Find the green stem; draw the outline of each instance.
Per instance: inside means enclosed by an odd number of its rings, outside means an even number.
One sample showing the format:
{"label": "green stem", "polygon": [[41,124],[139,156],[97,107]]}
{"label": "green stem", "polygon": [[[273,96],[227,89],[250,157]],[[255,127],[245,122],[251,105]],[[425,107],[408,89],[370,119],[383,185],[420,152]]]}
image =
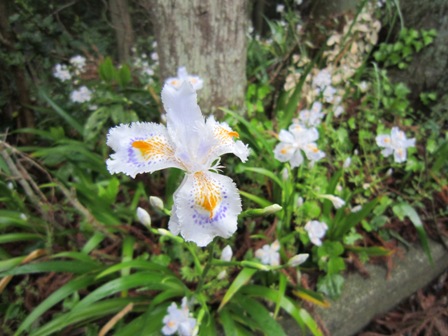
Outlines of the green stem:
{"label": "green stem", "polygon": [[207,248],[209,255],[208,253],[208,258],[205,266],[202,272],[201,277],[196,290],[196,293],[200,293],[200,292],[202,289],[206,276],[212,265],[213,256],[214,252],[214,248],[216,244],[216,239],[211,242],[211,243]]}
{"label": "green stem", "polygon": [[185,244],[185,245],[190,252],[193,258],[193,261],[197,272],[203,272],[203,269],[199,259],[196,253],[195,249],[195,245],[188,243]]}

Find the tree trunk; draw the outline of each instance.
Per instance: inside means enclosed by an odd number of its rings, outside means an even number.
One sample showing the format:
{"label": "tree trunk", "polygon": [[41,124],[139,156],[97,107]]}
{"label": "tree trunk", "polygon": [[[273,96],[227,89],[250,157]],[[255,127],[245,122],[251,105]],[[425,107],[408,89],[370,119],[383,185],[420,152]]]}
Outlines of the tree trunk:
{"label": "tree trunk", "polygon": [[151,15],[158,45],[161,79],[176,75],[178,67],[185,66],[190,74],[199,75],[204,81],[204,87],[198,93],[199,103],[204,113],[210,113],[221,106],[241,108],[244,102],[246,81],[247,29],[248,17],[247,10],[248,0],[143,0],[145,6]]}
{"label": "tree trunk", "polygon": [[[12,117],[10,111],[18,111],[17,124],[17,128],[35,128],[34,115],[28,106],[31,106],[28,85],[25,69],[25,64],[9,65],[0,63],[0,73],[5,75],[1,82],[2,86],[1,90],[8,93],[8,98],[9,102],[6,104],[4,112],[6,117]],[[9,15],[11,15],[11,9],[13,1],[0,0],[0,46],[11,53],[17,52],[14,46],[15,36],[9,23]],[[29,143],[32,139],[32,134],[21,134],[17,137],[21,143]]]}
{"label": "tree trunk", "polygon": [[417,103],[420,92],[428,92],[432,91],[437,92],[439,100],[444,100],[446,105],[448,99],[448,95],[446,90],[448,83],[448,0],[421,1],[417,0],[408,0],[401,2],[402,12],[405,27],[409,28],[422,29],[428,30],[433,28],[437,30],[437,36],[432,44],[414,56],[413,60],[408,68],[402,71],[392,71],[390,72],[394,79],[401,82],[405,82],[412,90],[411,98]]}
{"label": "tree trunk", "polygon": [[130,57],[130,51],[134,43],[134,35],[132,25],[131,17],[129,11],[127,0],[109,0],[109,8],[112,24],[114,28],[116,33],[118,52],[118,56],[120,63],[125,63],[129,61]]}

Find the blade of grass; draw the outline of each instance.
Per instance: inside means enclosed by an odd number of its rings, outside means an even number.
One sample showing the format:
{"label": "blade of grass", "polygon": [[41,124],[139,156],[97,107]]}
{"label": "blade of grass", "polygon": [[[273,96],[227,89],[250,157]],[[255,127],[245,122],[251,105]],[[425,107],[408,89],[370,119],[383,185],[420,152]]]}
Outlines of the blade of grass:
{"label": "blade of grass", "polygon": [[39,90],[39,93],[42,98],[51,106],[56,113],[66,121],[68,125],[72,127],[81,135],[83,135],[84,131],[84,127],[80,124],[72,117],[65,111],[61,108],[50,98],[48,96],[43,90]]}

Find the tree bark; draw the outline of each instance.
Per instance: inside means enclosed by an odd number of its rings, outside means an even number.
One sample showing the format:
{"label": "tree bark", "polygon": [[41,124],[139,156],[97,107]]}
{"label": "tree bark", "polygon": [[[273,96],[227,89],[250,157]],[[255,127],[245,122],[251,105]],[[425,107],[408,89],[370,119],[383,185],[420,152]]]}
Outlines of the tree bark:
{"label": "tree bark", "polygon": [[114,28],[116,33],[118,53],[118,58],[121,63],[125,63],[129,61],[130,57],[130,52],[132,47],[134,43],[134,35],[133,31],[131,18],[128,5],[127,0],[109,0],[109,8],[112,24]]}
{"label": "tree bark", "polygon": [[244,102],[246,81],[247,30],[248,18],[247,8],[248,4],[246,0],[141,0],[151,15],[157,42],[160,65],[161,79],[176,75],[178,67],[185,66],[189,73],[200,76],[204,81],[204,87],[198,93],[199,103],[204,113],[210,113],[221,106],[241,108]]}
{"label": "tree bark", "polygon": [[[35,128],[35,122],[33,112],[27,107],[31,105],[28,84],[25,69],[25,64],[9,65],[0,63],[0,73],[5,75],[1,82],[2,86],[1,90],[9,94],[9,101],[5,107],[4,114],[8,117],[12,117],[11,111],[18,111],[17,124],[17,128]],[[0,0],[0,47],[12,53],[17,51],[14,46],[15,36],[11,28],[9,21],[9,15],[11,15],[11,9],[13,1]],[[32,134],[20,134],[18,138],[21,143],[29,143],[32,139]],[[9,72],[11,77],[6,76]],[[12,82],[7,82],[9,78]]]}

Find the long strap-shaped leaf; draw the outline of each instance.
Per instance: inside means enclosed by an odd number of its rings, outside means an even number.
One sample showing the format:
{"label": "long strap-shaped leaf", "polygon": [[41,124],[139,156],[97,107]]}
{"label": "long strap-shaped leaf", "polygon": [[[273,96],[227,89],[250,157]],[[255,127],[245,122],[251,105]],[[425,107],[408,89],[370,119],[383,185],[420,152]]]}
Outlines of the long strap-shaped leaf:
{"label": "long strap-shaped leaf", "polygon": [[218,309],[219,312],[233,296],[240,290],[242,286],[246,285],[252,277],[257,271],[256,269],[247,268],[243,268],[242,270],[234,280],[224,296]]}

